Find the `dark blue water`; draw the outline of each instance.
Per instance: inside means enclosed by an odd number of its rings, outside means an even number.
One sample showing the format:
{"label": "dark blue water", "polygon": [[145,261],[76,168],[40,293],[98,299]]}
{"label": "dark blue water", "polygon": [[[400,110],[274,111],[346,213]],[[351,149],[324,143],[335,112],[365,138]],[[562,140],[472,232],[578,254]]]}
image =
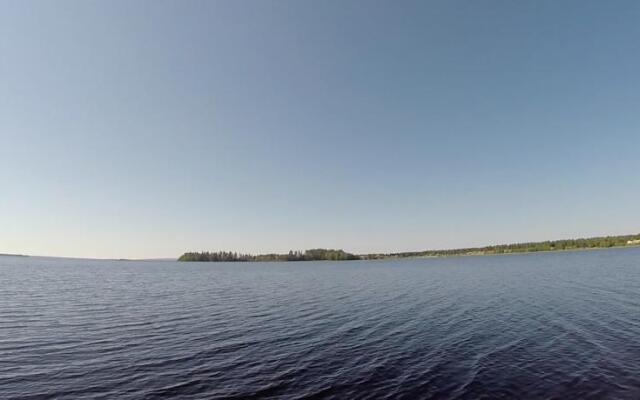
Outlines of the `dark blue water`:
{"label": "dark blue water", "polygon": [[640,398],[640,248],[566,253],[396,261],[234,264],[93,261],[58,259],[0,257],[0,399],[65,399],[224,398],[341,399],[498,398],[531,399]]}

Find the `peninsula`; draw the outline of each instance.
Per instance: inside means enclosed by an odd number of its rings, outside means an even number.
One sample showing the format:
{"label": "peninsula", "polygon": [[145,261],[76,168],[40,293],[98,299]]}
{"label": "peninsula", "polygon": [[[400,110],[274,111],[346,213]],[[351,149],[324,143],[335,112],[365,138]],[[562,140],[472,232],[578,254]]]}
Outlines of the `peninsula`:
{"label": "peninsula", "polygon": [[355,255],[342,250],[326,249],[311,249],[304,252],[298,251],[290,251],[286,254],[278,254],[274,253],[258,255],[244,254],[224,251],[212,252],[188,252],[179,257],[177,261],[224,262],[242,262],[281,261],[310,261],[329,260],[333,261],[366,260],[396,258],[436,257],[471,255],[486,255],[537,252],[606,248],[640,246],[640,234],[632,235],[608,236],[574,239],[495,245],[480,247],[418,251],[414,252],[378,253]]}

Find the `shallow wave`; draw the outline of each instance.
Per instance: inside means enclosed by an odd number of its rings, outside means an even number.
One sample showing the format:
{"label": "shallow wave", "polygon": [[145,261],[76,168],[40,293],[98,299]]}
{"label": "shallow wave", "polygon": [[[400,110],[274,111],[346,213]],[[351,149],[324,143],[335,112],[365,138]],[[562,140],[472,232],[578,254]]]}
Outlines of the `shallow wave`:
{"label": "shallow wave", "polygon": [[438,399],[516,398],[538,399],[571,398],[640,398],[640,255],[639,249],[579,253],[340,263],[200,264],[116,262],[0,257],[0,398],[15,399],[159,399],[163,398],[244,399]]}

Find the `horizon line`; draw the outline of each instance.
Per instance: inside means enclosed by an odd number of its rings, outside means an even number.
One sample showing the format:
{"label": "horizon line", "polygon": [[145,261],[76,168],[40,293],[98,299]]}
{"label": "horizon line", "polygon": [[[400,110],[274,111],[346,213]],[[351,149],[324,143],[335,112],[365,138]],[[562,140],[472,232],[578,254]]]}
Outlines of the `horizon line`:
{"label": "horizon line", "polygon": [[[496,243],[467,247],[458,247],[404,251],[373,252],[361,253],[351,253],[357,256],[382,255],[393,255],[432,252],[449,251],[472,250],[503,246],[534,244],[563,241],[568,240],[585,240],[626,237],[640,236],[640,233],[629,233],[625,234],[591,236],[585,237],[578,237],[555,239],[551,239],[532,241],[525,241],[505,243]],[[113,261],[177,261],[180,256],[174,257],[151,257],[147,258],[113,257],[89,257],[67,256],[60,256],[33,254],[7,253],[0,253],[0,257],[24,257],[47,258],[73,259],[84,260]],[[202,251],[186,251],[182,254],[193,252],[226,252],[249,255],[255,254],[238,251],[217,250],[217,251],[204,250]],[[330,247],[314,247],[304,250],[317,249],[333,249]],[[288,253],[269,252],[256,255],[277,254],[286,254]],[[335,248],[332,250],[341,250],[350,253],[345,248]],[[302,251],[291,249],[288,251]]]}

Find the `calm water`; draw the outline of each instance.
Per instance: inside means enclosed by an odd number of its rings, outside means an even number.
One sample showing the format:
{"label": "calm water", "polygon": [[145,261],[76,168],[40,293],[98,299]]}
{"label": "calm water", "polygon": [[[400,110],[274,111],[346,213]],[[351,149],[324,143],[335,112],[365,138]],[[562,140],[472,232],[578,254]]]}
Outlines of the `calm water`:
{"label": "calm water", "polygon": [[122,399],[163,398],[412,399],[423,398],[582,398],[640,398],[640,248],[567,253],[415,260],[336,263],[188,264],[165,262],[123,262],[0,257],[0,398],[115,398]]}

